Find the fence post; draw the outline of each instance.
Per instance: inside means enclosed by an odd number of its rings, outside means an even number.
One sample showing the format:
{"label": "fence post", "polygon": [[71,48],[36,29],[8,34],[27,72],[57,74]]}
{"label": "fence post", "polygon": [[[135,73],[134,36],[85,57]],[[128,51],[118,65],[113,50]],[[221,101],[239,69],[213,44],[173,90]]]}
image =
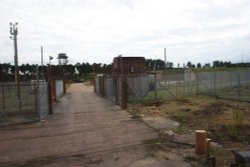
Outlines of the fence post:
{"label": "fence post", "polygon": [[237,84],[238,89],[237,87],[238,93],[238,100],[240,100],[241,94],[241,87],[240,78],[240,74],[238,74],[238,86]]}
{"label": "fence post", "polygon": [[155,95],[155,100],[157,100],[157,90],[158,92],[157,88],[158,90],[157,85],[157,73],[155,71],[154,78],[154,88],[155,92],[154,97]]}
{"label": "fence post", "polygon": [[188,93],[187,91],[188,94],[186,95],[190,95],[191,79],[191,68],[189,68],[188,71],[187,75],[188,74],[187,84],[188,86],[187,85],[188,89]]}
{"label": "fence post", "polygon": [[41,120],[40,105],[39,90],[39,84],[37,81],[35,84],[35,103],[37,112],[39,119],[40,120]]}
{"label": "fence post", "polygon": [[1,84],[2,90],[2,98],[3,108],[3,112],[5,112],[5,99],[4,86],[5,85]]}
{"label": "fence post", "polygon": [[96,94],[96,76],[95,76],[93,81],[94,87],[94,91]]}
{"label": "fence post", "polygon": [[51,82],[48,82],[48,91],[46,92],[48,92],[49,106],[49,114],[53,114],[53,103],[52,94],[52,90],[51,85],[52,87]]}
{"label": "fence post", "polygon": [[198,73],[199,72],[195,73],[196,87],[196,95],[200,94],[199,93],[199,82]]}
{"label": "fence post", "polygon": [[115,103],[118,104],[119,104],[118,91],[118,78],[116,75],[114,78],[114,89]]}
{"label": "fence post", "polygon": [[63,93],[66,93],[66,81],[67,80],[63,79]]}
{"label": "fence post", "polygon": [[214,90],[213,93],[214,91],[214,96],[216,96],[216,72],[214,70],[213,76],[214,86]]}
{"label": "fence post", "polygon": [[52,89],[53,87],[52,91],[52,95],[53,103],[57,101],[56,90],[56,80],[52,80],[51,84],[52,82]]}
{"label": "fence post", "polygon": [[3,108],[3,112],[5,112],[5,99],[4,86],[4,73],[2,67],[1,70],[1,80],[2,84],[1,82],[2,92],[2,98]]}
{"label": "fence post", "polygon": [[233,82],[232,77],[232,73],[233,72],[229,71],[230,75],[230,91],[233,87],[232,80]]}
{"label": "fence post", "polygon": [[174,81],[177,83],[175,83],[176,89],[176,97],[178,97],[179,96],[178,91],[178,81]]}
{"label": "fence post", "polygon": [[99,77],[100,91],[100,95],[103,97],[105,97],[104,88],[105,87],[104,84],[104,76],[103,75]]}
{"label": "fence post", "polygon": [[125,75],[122,75],[122,79],[121,90],[121,105],[122,109],[126,109],[127,107],[127,96],[128,98],[127,93],[127,79]]}

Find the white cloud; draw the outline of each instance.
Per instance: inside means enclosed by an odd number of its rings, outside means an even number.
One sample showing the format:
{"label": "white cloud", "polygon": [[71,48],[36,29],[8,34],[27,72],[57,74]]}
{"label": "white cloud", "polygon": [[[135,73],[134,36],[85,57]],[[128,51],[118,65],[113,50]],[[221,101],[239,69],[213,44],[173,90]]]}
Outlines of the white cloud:
{"label": "white cloud", "polygon": [[169,60],[175,63],[184,63],[188,61],[197,62],[208,62],[216,59],[238,61],[238,53],[245,52],[245,61],[250,59],[249,37],[250,22],[250,2],[246,0],[225,0],[221,1],[199,0],[122,0],[118,1],[114,0],[98,0],[94,1],[90,0],[40,0],[42,1],[28,0],[19,1],[15,0],[2,0],[0,8],[0,50],[1,62],[13,62],[13,49],[12,42],[9,38],[9,21],[19,21],[19,29],[18,42],[20,63],[39,63],[40,58],[40,46],[43,45],[45,57],[51,55],[55,57],[61,52],[66,52],[70,58],[70,63],[83,62],[95,62],[110,63],[114,57],[120,54],[127,56],[144,56],[147,58],[163,58],[163,48],[167,47]]}

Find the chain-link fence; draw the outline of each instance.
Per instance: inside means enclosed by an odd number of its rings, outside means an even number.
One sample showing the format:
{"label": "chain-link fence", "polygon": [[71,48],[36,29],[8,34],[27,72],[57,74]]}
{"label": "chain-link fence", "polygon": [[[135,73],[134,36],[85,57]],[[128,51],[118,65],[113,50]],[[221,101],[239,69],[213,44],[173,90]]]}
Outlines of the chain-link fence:
{"label": "chain-link fence", "polygon": [[0,85],[0,125],[5,125],[18,123],[34,121],[39,120],[45,117],[49,112],[49,101],[48,84],[47,82],[29,83],[20,83],[18,87],[15,83],[9,82],[2,82]]}
{"label": "chain-link fence", "polygon": [[211,71],[203,72],[195,72],[190,69],[184,69],[180,70],[175,70],[158,73],[149,74],[127,75],[111,76],[113,75],[98,75],[95,79],[95,91],[104,97],[108,98],[112,100],[118,104],[123,105],[128,102],[150,100],[167,99],[171,99],[185,96],[196,95],[210,95],[233,100],[246,101],[250,102],[250,69],[229,70],[219,71],[215,71],[213,68]]}
{"label": "chain-link fence", "polygon": [[246,69],[242,70],[232,70],[216,72],[198,73],[196,74],[197,86],[197,93],[202,94],[214,95],[219,97],[228,99],[244,101],[250,101],[250,69]]}
{"label": "chain-link fence", "polygon": [[122,88],[122,81],[123,81],[121,76],[117,76],[105,75],[100,74],[95,77],[94,87],[96,93],[102,96],[111,100],[119,105],[122,105],[122,95],[123,97]]}
{"label": "chain-link fence", "polygon": [[[162,73],[157,75],[157,79],[153,81],[155,82],[155,89],[149,89],[147,96],[144,97],[144,99],[164,99],[173,98],[190,95],[209,95],[216,96],[222,98],[234,100],[245,101],[250,101],[250,69],[227,70],[221,71],[212,70],[207,72],[194,72],[190,69],[186,69],[181,72],[174,73],[174,72],[166,74]],[[150,88],[150,81],[149,86]]]}
{"label": "chain-link fence", "polygon": [[111,100],[117,104],[122,106],[122,108],[126,108],[127,101],[130,100],[137,100],[147,95],[148,86],[146,81],[145,83],[146,78],[147,80],[147,76],[146,74],[140,75],[119,75],[115,76],[109,75],[104,75],[100,74],[95,77],[95,81],[94,88],[96,93],[102,96]]}

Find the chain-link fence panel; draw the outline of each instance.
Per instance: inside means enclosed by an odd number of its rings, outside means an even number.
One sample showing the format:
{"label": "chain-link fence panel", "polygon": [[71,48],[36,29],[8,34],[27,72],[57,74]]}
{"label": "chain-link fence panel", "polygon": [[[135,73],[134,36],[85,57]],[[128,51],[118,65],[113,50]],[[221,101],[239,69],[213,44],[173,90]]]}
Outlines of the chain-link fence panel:
{"label": "chain-link fence panel", "polygon": [[[158,73],[156,79],[151,79],[151,82],[149,82],[149,92],[145,99],[168,99],[191,95],[209,95],[216,96],[222,98],[243,101],[250,101],[250,69],[244,69],[217,71],[213,68],[211,71],[203,72],[195,72],[189,69],[182,72],[178,71],[175,73],[173,71],[166,74],[162,73]],[[153,75],[151,78],[155,78]]]}
{"label": "chain-link fence panel", "polygon": [[37,98],[37,109],[39,116],[40,119],[42,119],[48,115],[49,113],[49,100],[48,83],[46,82],[40,82],[38,83]]}
{"label": "chain-link fence panel", "polygon": [[[38,116],[36,108],[36,88],[35,84],[29,84],[21,83],[18,88],[18,86],[13,83],[2,83],[0,86],[1,101],[0,106],[0,125],[10,124],[22,122],[26,122],[36,120],[38,119]],[[20,89],[20,99],[18,96],[18,89]]]}
{"label": "chain-link fence panel", "polygon": [[[44,82],[40,83],[22,83],[18,86],[14,83],[5,83],[3,81],[0,85],[0,95],[1,99],[0,106],[0,125],[5,125],[18,123],[36,121],[41,119],[45,117],[49,112],[49,106],[48,87],[48,83]],[[20,89],[20,98],[18,98],[18,89]]]}
{"label": "chain-link fence panel", "polygon": [[141,100],[148,94],[149,88],[149,80],[147,75],[129,75],[131,76],[127,76],[127,80],[128,94],[129,101],[137,100]]}

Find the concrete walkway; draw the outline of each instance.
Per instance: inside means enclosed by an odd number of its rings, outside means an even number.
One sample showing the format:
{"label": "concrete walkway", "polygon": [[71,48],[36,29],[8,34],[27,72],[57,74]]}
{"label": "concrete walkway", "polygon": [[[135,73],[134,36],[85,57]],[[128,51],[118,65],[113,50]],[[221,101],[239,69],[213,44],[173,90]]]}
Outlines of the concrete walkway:
{"label": "concrete walkway", "polygon": [[97,96],[91,87],[87,87],[82,84],[72,84],[67,93],[61,100],[61,102],[57,103],[54,110],[55,114],[46,117],[44,121],[28,124],[5,127],[0,128],[0,166],[28,166],[65,167],[75,166],[92,167],[123,167],[127,166],[131,167],[140,166],[162,166],[161,162],[157,162],[146,160],[150,163],[141,163],[140,161],[147,158],[148,155],[145,149],[145,141],[152,139],[157,138],[158,134],[140,121],[131,119],[130,114],[111,103],[110,101]]}
{"label": "concrete walkway", "polygon": [[54,110],[54,114],[47,117],[43,121],[34,123],[4,127],[0,127],[0,166],[3,167],[84,167],[162,167],[166,166],[177,167],[190,167],[184,162],[178,157],[171,161],[172,153],[167,151],[167,158],[156,159],[147,148],[154,139],[158,138],[158,134],[152,129],[148,127],[142,122],[136,119],[132,119],[130,114],[126,111],[115,105],[108,100],[102,98],[93,93],[93,88],[85,86],[82,84],[72,84],[68,91],[56,105]]}

